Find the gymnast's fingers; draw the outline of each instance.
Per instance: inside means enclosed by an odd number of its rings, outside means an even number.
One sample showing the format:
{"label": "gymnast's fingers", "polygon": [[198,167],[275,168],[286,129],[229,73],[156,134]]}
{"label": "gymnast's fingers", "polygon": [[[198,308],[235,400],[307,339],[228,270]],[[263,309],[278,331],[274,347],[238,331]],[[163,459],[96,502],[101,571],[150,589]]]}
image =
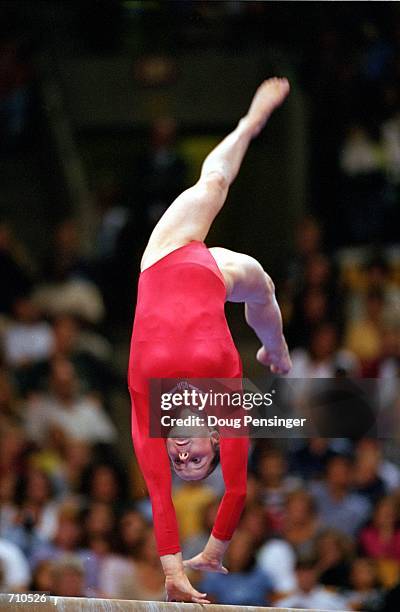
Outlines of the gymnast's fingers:
{"label": "gymnast's fingers", "polygon": [[210,601],[203,598],[198,598],[193,596],[192,598],[192,602],[195,603],[204,604],[208,604],[212,603]]}
{"label": "gymnast's fingers", "polygon": [[195,596],[199,598],[203,598],[206,597],[207,593],[200,593],[200,592],[193,588],[191,592],[192,596]]}

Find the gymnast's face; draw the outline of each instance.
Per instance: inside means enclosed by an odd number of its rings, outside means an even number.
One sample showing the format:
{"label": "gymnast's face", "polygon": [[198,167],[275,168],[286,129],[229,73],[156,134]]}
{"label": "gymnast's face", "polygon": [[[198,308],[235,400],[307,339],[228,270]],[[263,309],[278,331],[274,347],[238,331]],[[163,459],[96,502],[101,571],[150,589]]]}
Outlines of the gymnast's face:
{"label": "gymnast's face", "polygon": [[216,451],[215,446],[217,442],[217,436],[212,432],[209,437],[193,438],[167,438],[167,448],[174,470],[178,476],[185,480],[199,480],[204,478],[209,473],[211,464],[215,456]]}

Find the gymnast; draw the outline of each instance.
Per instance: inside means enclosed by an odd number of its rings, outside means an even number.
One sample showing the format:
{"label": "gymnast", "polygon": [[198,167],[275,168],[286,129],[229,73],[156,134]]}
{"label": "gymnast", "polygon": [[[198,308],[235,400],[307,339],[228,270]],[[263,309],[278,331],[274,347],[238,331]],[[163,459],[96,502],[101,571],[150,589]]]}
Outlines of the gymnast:
{"label": "gymnast", "polygon": [[[225,301],[245,303],[245,319],[263,344],[257,353],[257,360],[276,374],[287,374],[291,366],[288,350],[282,331],[282,320],[272,281],[259,262],[252,257],[219,247],[207,248],[204,242],[213,220],[221,209],[251,141],[263,128],[273,110],[281,104],[290,90],[287,79],[273,78],[263,82],[257,90],[247,113],[239,122],[237,126],[205,159],[198,182],[184,192],[170,205],[153,230],[142,257],[129,360],[128,381],[132,404],[132,437],[137,459],[147,485],[152,505],[154,527],[158,550],[165,575],[167,600],[209,603],[205,594],[194,589],[185,573],[185,568],[227,573],[222,561],[243,509],[246,493],[248,438],[224,438],[211,431],[209,437],[164,439],[149,437],[149,378],[242,378],[242,365],[225,317],[224,308]],[[176,517],[171,495],[171,465],[178,476],[186,480],[198,480],[207,477],[217,465],[220,458],[225,490],[208,543],[200,554],[187,561],[182,561]]]}

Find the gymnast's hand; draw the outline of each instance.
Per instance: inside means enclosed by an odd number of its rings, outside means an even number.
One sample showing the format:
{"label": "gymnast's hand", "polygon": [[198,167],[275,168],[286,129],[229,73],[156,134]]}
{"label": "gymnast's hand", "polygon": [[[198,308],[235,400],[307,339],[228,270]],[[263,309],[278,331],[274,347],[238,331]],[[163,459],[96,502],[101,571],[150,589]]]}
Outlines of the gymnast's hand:
{"label": "gymnast's hand", "polygon": [[223,566],[221,560],[217,558],[210,558],[204,551],[190,559],[183,562],[184,567],[194,570],[212,572],[224,574],[228,574],[228,569]]}
{"label": "gymnast's hand", "polygon": [[185,573],[181,553],[179,552],[174,554],[167,554],[160,557],[161,564],[162,564],[165,576],[165,586],[167,598],[167,601],[191,602],[196,603],[211,603],[205,599],[207,593],[201,593],[194,589]]}
{"label": "gymnast's hand", "polygon": [[169,602],[173,601],[182,602],[190,602],[204,604],[210,603],[210,601],[205,598],[207,593],[201,593],[193,588],[186,574],[183,571],[176,574],[167,575],[165,581],[165,587],[167,596],[166,600]]}
{"label": "gymnast's hand", "polygon": [[210,535],[209,539],[203,551],[191,559],[187,560],[183,562],[184,567],[196,570],[214,572],[223,574],[227,574],[228,570],[222,565],[222,560],[229,545],[229,540],[220,540],[212,535]]}

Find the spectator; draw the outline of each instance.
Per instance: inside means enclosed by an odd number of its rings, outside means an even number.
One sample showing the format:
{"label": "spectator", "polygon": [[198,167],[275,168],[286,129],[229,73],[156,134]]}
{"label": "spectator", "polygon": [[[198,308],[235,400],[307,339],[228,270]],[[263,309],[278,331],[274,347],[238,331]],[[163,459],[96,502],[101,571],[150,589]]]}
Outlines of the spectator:
{"label": "spectator", "polygon": [[[96,239],[96,258],[103,269],[109,263],[112,267],[113,259],[116,253],[116,248],[119,236],[128,219],[128,209],[121,204],[121,190],[120,186],[114,177],[106,179],[96,190],[96,203],[100,219]],[[106,280],[102,273],[103,280]]]}
{"label": "spectator", "polygon": [[99,461],[89,466],[82,480],[82,494],[86,496],[91,503],[95,502],[99,502],[112,505],[115,510],[122,508],[127,499],[127,485],[125,473],[117,464],[109,461]]}
{"label": "spectator", "polygon": [[60,430],[65,436],[93,443],[97,442],[112,443],[116,438],[116,431],[114,426],[98,401],[81,395],[79,391],[79,386],[75,370],[71,362],[62,358],[57,358],[52,361],[50,380],[50,392],[31,399],[28,406],[26,418],[26,425],[30,437],[38,443],[42,442],[50,429],[54,428]]}
{"label": "spectator", "polygon": [[354,476],[354,487],[356,492],[363,496],[373,505],[380,498],[388,492],[384,481],[381,477],[379,472],[380,468],[380,457],[379,450],[368,444],[364,444],[362,440],[356,447],[355,455]]}
{"label": "spectator", "polygon": [[59,223],[56,227],[53,235],[54,239],[53,247],[50,251],[51,255],[44,264],[44,274],[46,279],[53,280],[62,280],[74,278],[86,278],[88,275],[88,264],[82,255],[78,227],[77,222],[71,218],[67,218]]}
{"label": "spectator", "polygon": [[76,318],[68,315],[59,315],[55,320],[52,327],[53,345],[51,353],[46,359],[42,359],[29,367],[20,368],[16,373],[18,385],[22,393],[26,394],[31,391],[43,391],[47,386],[53,360],[57,358],[63,358],[71,361],[77,374],[83,393],[102,394],[108,394],[112,385],[119,381],[110,362],[111,352],[109,343],[99,335],[88,331],[84,331]]}
{"label": "spectator", "polygon": [[90,367],[95,367],[96,360],[108,365],[112,353],[112,349],[109,341],[91,328],[88,324],[74,316],[66,314],[61,314],[54,319],[53,324],[53,328],[55,339],[55,354],[64,356],[73,359],[82,355],[93,359]]}
{"label": "spectator", "polygon": [[206,573],[197,588],[202,592],[207,592],[208,597],[213,601],[220,604],[264,606],[270,602],[271,582],[267,574],[255,563],[254,550],[254,541],[244,530],[240,530],[235,535],[231,543],[226,556],[226,564],[230,570],[230,574],[222,575],[211,573]]}
{"label": "spectator", "polygon": [[13,473],[20,477],[24,474],[26,467],[26,452],[29,446],[27,437],[23,428],[19,424],[12,423],[6,423],[0,428],[2,443],[0,446],[0,476],[5,476]]}
{"label": "spectator", "polygon": [[398,378],[400,378],[400,325],[393,325],[391,326],[386,326],[382,329],[381,344],[381,352],[377,361],[368,373],[368,375],[382,379],[381,390],[381,402],[384,407],[391,405],[398,395]]}
{"label": "spectator", "polygon": [[381,167],[381,162],[382,158],[376,146],[367,131],[361,126],[352,126],[349,130],[342,150],[341,161],[342,170],[349,176],[353,176],[372,173],[379,171]]}
{"label": "spectator", "polygon": [[360,547],[363,554],[376,559],[391,559],[400,562],[400,529],[398,504],[396,498],[388,495],[377,502],[371,521],[361,532],[359,538]]}
{"label": "spectator", "polygon": [[200,517],[201,521],[201,529],[196,533],[183,539],[182,550],[183,559],[189,559],[200,553],[204,548],[208,540],[215,521],[220,501],[219,499],[212,499],[202,510]]}
{"label": "spectator", "polygon": [[116,519],[112,505],[102,502],[93,502],[87,509],[84,519],[84,539],[87,543],[87,547],[91,548],[91,542],[104,541],[108,541],[110,551],[115,545],[115,523]]}
{"label": "spectator", "polygon": [[338,368],[342,369],[344,366],[348,373],[353,373],[357,372],[357,361],[351,352],[339,348],[339,341],[337,328],[334,323],[324,322],[316,328],[312,334],[309,346],[305,349],[296,349],[291,352],[292,364],[291,377],[304,379],[313,378],[333,378]]}
{"label": "spectator", "polygon": [[295,348],[308,346],[312,333],[319,325],[325,321],[334,319],[340,325],[342,321],[342,308],[333,274],[333,265],[331,260],[321,253],[318,253],[306,261],[303,284],[293,300],[293,310],[287,330],[288,343]]}
{"label": "spectator", "polygon": [[348,457],[339,455],[331,458],[327,465],[326,476],[325,482],[315,482],[310,484],[310,490],[315,499],[321,522],[322,525],[332,527],[342,532],[351,536],[356,534],[358,530],[367,519],[370,509],[370,503],[364,498],[358,494],[352,491],[352,485],[354,473],[354,466],[352,460]]}
{"label": "spectator", "polygon": [[266,512],[262,504],[251,502],[253,503],[247,503],[241,518],[239,529],[245,532],[248,536],[252,538],[255,547],[258,548],[263,544],[266,538],[271,531],[271,525]]}
{"label": "spectator", "polygon": [[112,556],[115,550],[116,540],[116,519],[112,507],[106,504],[98,503],[93,503],[87,510],[84,526],[82,545],[88,550],[90,555],[94,555],[96,562],[96,573],[94,585],[99,589],[103,586],[99,581],[100,569],[108,558]]}
{"label": "spectator", "polygon": [[78,317],[92,324],[98,324],[103,318],[105,313],[103,299],[97,287],[91,279],[89,263],[82,257],[77,225],[73,219],[67,219],[59,224],[55,231],[55,243],[51,251],[51,256],[44,266],[44,282],[37,287],[34,293],[34,299],[39,308],[49,317],[55,317],[61,314],[67,314]]}
{"label": "spectator", "polygon": [[381,291],[373,290],[367,293],[365,306],[366,310],[364,318],[357,322],[353,322],[348,326],[345,343],[346,348],[354,353],[361,361],[365,365],[377,359],[381,353],[381,340],[383,327],[384,295]]}
{"label": "spectator", "polygon": [[382,607],[380,612],[398,612],[400,603],[400,584],[396,584],[393,588],[389,589],[385,595]]}
{"label": "spectator", "polygon": [[319,288],[307,288],[293,301],[293,314],[290,323],[287,327],[287,335],[289,344],[295,349],[308,347],[310,343],[313,332],[325,321],[329,318],[330,314],[328,295],[324,291]]}
{"label": "spectator", "polygon": [[27,366],[34,362],[47,357],[51,354],[53,346],[53,333],[49,324],[41,320],[39,312],[31,298],[27,296],[21,296],[13,303],[13,314],[15,319],[6,329],[3,336],[3,340],[4,356],[7,364],[14,368],[23,366]]}
{"label": "spectator", "polygon": [[0,537],[7,533],[13,526],[18,513],[18,509],[15,501],[18,477],[15,473],[9,472],[0,477]]}
{"label": "spectator", "polygon": [[143,541],[148,530],[148,526],[142,515],[134,509],[127,509],[122,514],[119,521],[116,546],[113,552],[104,559],[101,564],[99,579],[99,585],[105,596],[114,598],[120,596],[121,590],[121,584],[128,584],[134,573],[134,558]]}
{"label": "spectator", "polygon": [[85,497],[85,493],[83,490],[83,482],[84,476],[93,460],[93,448],[89,443],[83,440],[79,439],[64,437],[59,450],[61,460],[53,476],[59,490],[60,497],[72,495],[78,500],[84,501]]}
{"label": "spectator", "polygon": [[30,580],[30,571],[28,562],[19,547],[6,539],[0,538],[0,557],[1,577],[0,582],[1,586],[0,590],[4,592],[23,592],[27,590]]}
{"label": "spectator", "polygon": [[271,537],[261,547],[258,551],[256,557],[258,567],[268,576],[271,582],[271,587],[274,593],[281,595],[287,594],[293,590],[296,586],[296,579],[294,570],[296,557],[292,548],[285,540]]}
{"label": "spectator", "polygon": [[35,567],[38,562],[47,559],[54,560],[58,559],[68,553],[74,553],[78,550],[82,535],[82,527],[77,516],[77,509],[70,506],[65,506],[59,509],[54,537],[48,541],[44,541],[36,547],[30,556],[31,566]]}
{"label": "spectator", "polygon": [[[262,504],[262,489],[260,481],[258,477],[254,474],[250,472],[248,475],[247,482],[246,506],[252,506],[256,507]],[[251,460],[255,459],[255,463],[257,463],[257,453],[255,452],[252,457]]]}
{"label": "spectator", "polygon": [[351,589],[349,593],[346,593],[347,606],[352,610],[361,610],[369,612],[377,612],[381,610],[383,596],[382,591],[379,587],[379,582],[376,565],[373,560],[359,557],[353,561],[350,574],[350,581]]}
{"label": "spectator", "polygon": [[305,558],[297,561],[296,565],[297,589],[290,595],[275,602],[279,607],[291,607],[311,609],[342,610],[345,608],[345,601],[343,597],[331,592],[318,582],[317,564],[315,558]]}
{"label": "spectator", "polygon": [[[383,418],[381,423],[385,423],[385,418],[389,417],[386,427],[388,432],[392,433],[396,427],[397,419],[394,413],[396,402],[399,396],[400,352],[400,326],[392,327],[383,327],[380,339],[381,345],[381,351],[379,357],[374,361],[368,363],[363,369],[363,376],[370,378],[378,378],[379,404]],[[390,422],[391,418],[393,421],[392,425]]]}
{"label": "spectator", "polygon": [[203,484],[196,481],[187,481],[173,494],[173,501],[176,512],[181,535],[183,539],[198,535],[202,532],[202,517],[207,506],[215,500],[215,495],[212,489]]}
{"label": "spectator", "polygon": [[330,458],[336,455],[332,442],[329,438],[315,437],[308,440],[302,440],[300,447],[292,451],[289,448],[290,468],[290,472],[307,481],[315,479],[321,479],[326,469],[326,465]]}
{"label": "spectator", "polygon": [[135,551],[142,541],[148,525],[142,514],[132,507],[122,512],[119,523],[119,544],[117,548],[122,555],[128,555]]}
{"label": "spectator", "polygon": [[5,537],[19,546],[26,556],[30,558],[33,552],[41,543],[50,541],[54,536],[57,528],[58,505],[53,496],[54,492],[52,482],[45,472],[31,466],[25,475],[19,480],[16,493],[17,505],[17,512],[13,521],[4,532]]}
{"label": "spectator", "polygon": [[284,513],[283,526],[281,532],[285,540],[291,545],[298,556],[304,556],[312,554],[319,528],[318,517],[314,500],[311,494],[303,490],[299,490],[289,494],[286,500]]}
{"label": "spectator", "polygon": [[383,441],[375,438],[365,437],[358,441],[356,448],[356,455],[370,456],[369,461],[376,466],[376,472],[384,484],[384,488],[386,491],[393,492],[400,487],[400,468],[384,456]]}
{"label": "spectator", "polygon": [[22,412],[19,400],[11,380],[11,378],[7,370],[0,370],[0,428],[9,425],[16,425],[22,423]]}
{"label": "spectator", "polygon": [[53,594],[54,592],[54,577],[55,563],[52,561],[47,559],[42,561],[38,562],[34,570],[33,570],[31,582],[29,586],[29,591],[36,591]]}
{"label": "spectator", "polygon": [[276,448],[265,451],[258,461],[257,472],[261,485],[261,490],[262,502],[265,508],[273,530],[279,531],[282,525],[284,505],[288,494],[301,486],[299,479],[289,475],[287,462],[282,451]]}
{"label": "spectator", "polygon": [[321,226],[316,219],[310,216],[306,216],[297,223],[295,230],[294,243],[295,247],[293,255],[289,261],[287,273],[287,284],[291,298],[300,292],[304,284],[304,279],[303,275],[306,264],[321,252],[322,236]]}
{"label": "spectator", "polygon": [[77,508],[72,505],[65,504],[59,511],[56,530],[53,538],[49,541],[37,545],[30,555],[31,565],[34,569],[39,562],[44,560],[57,561],[63,558],[67,555],[71,555],[75,558],[80,560],[84,569],[84,579],[86,588],[95,587],[97,583],[97,577],[99,561],[96,555],[88,549],[82,547],[83,533],[83,526],[79,519]]}
{"label": "spectator", "polygon": [[347,316],[350,322],[358,321],[365,315],[366,305],[366,297],[369,292],[375,292],[383,294],[383,298],[385,307],[384,312],[384,319],[393,324],[399,321],[398,307],[400,296],[400,287],[392,280],[392,270],[386,258],[379,254],[369,258],[366,262],[362,270],[361,285],[351,292],[348,299]]}
{"label": "spectator", "polygon": [[331,301],[335,296],[335,288],[333,282],[332,261],[325,255],[321,253],[316,253],[313,257],[308,260],[305,270],[305,276],[304,283],[307,288],[312,289],[320,289],[328,294]]}
{"label": "spectator", "polygon": [[117,577],[117,582],[114,588],[115,597],[125,599],[130,599],[152,601],[163,601],[165,598],[164,581],[164,577],[159,560],[152,530],[147,529],[132,556],[133,562],[129,573],[120,573]]}
{"label": "spectator", "polygon": [[57,282],[43,284],[38,286],[34,293],[33,298],[38,307],[47,317],[52,318],[65,314],[79,318],[88,323],[95,325],[101,322],[104,316],[104,307],[102,297],[98,289],[92,282],[82,279],[73,279],[55,283]]}
{"label": "spectator", "polygon": [[322,531],[317,538],[315,545],[315,551],[318,559],[317,566],[320,583],[329,588],[333,588],[341,590],[348,587],[349,583],[349,575],[354,546],[352,540],[341,532],[331,528],[327,528]]}
{"label": "spectator", "polygon": [[56,562],[54,568],[54,595],[60,597],[91,597],[97,593],[85,588],[85,572],[82,562],[77,558],[72,555],[67,555]]}

